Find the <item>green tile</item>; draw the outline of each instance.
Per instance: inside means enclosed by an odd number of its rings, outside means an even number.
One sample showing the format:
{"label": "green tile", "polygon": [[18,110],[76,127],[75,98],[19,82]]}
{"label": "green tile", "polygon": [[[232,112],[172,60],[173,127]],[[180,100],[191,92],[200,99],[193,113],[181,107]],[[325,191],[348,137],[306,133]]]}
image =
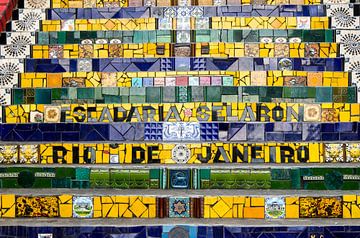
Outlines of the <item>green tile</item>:
{"label": "green tile", "polygon": [[281,98],[282,96],[283,87],[278,87],[275,86],[271,87],[267,87],[267,89],[266,96],[268,97],[277,98]]}
{"label": "green tile", "polygon": [[177,102],[180,103],[184,103],[188,102],[188,87],[184,86],[179,86],[181,87],[176,87]]}
{"label": "green tile", "polygon": [[[302,35],[303,41],[307,42],[322,42],[324,38],[324,34],[323,33],[322,35],[323,31],[315,30],[308,31],[304,30]],[[317,36],[317,40],[315,41],[313,40],[316,39]]]}
{"label": "green tile", "polygon": [[209,31],[210,35],[210,41],[213,42],[219,42],[220,40],[220,35],[222,33],[218,30],[213,30]]}
{"label": "green tile", "polygon": [[101,87],[97,87],[96,89],[95,87],[95,94],[94,92],[95,96],[95,99],[98,100],[103,100],[104,98],[103,97],[102,88]]}
{"label": "green tile", "polygon": [[348,93],[347,95],[348,99],[348,103],[357,103],[357,88],[355,87],[349,87],[348,89]]}
{"label": "green tile", "polygon": [[332,88],[330,87],[317,87],[316,90],[316,97],[315,102],[331,102],[332,100]]}
{"label": "green tile", "polygon": [[138,87],[131,87],[130,90],[130,95],[132,96],[134,95],[145,96],[146,92],[145,93],[145,89],[143,86],[142,88]]}
{"label": "green tile", "polygon": [[220,86],[213,86],[209,87],[206,87],[206,101],[209,102],[221,102],[221,91],[222,91]]}
{"label": "green tile", "polygon": [[40,44],[48,45],[49,43],[49,36],[48,32],[37,32],[37,43]]}
{"label": "green tile", "polygon": [[308,91],[307,89],[307,97],[311,98],[315,98],[316,96],[316,88],[314,87],[307,87]]}
{"label": "green tile", "polygon": [[128,87],[121,87],[120,90],[120,95],[125,95],[123,96],[130,95],[130,88]]}
{"label": "green tile", "polygon": [[36,89],[35,92],[35,104],[51,104],[51,89]]}
{"label": "green tile", "polygon": [[294,37],[298,37],[302,38],[303,36],[303,34],[305,34],[303,30],[289,30],[287,31],[288,33],[288,37],[290,38]]}
{"label": "green tile", "polygon": [[232,42],[242,42],[243,40],[243,30],[229,30],[227,31],[232,31],[233,35],[232,40],[231,38]]}
{"label": "green tile", "polygon": [[77,89],[73,87],[69,88],[68,89],[68,93],[67,91],[68,97],[68,99],[77,99]]}
{"label": "green tile", "polygon": [[15,105],[20,104],[24,104],[24,90],[22,89],[13,89],[12,99],[13,101],[12,103]]}
{"label": "green tile", "polygon": [[334,42],[334,31],[332,30],[325,30],[325,42]]}
{"label": "green tile", "polygon": [[243,94],[256,95],[260,94],[259,93],[259,87],[257,86],[247,86],[243,87]]}
{"label": "green tile", "polygon": [[284,30],[280,30],[277,29],[273,30],[274,34],[274,37],[288,37],[288,33],[289,29],[288,31]]}
{"label": "green tile", "polygon": [[260,38],[259,40],[259,34],[258,36],[259,32],[256,30],[243,30],[243,37],[245,42],[259,42]]}
{"label": "green tile", "polygon": [[201,102],[205,101],[204,92],[204,87],[196,86],[191,86],[191,88],[190,97],[192,102]]}
{"label": "green tile", "polygon": [[234,86],[223,86],[222,89],[222,94],[225,95],[238,95],[238,87]]}
{"label": "green tile", "polygon": [[133,103],[145,103],[146,101],[146,96],[132,95],[130,95],[130,101],[128,102]]}
{"label": "green tile", "polygon": [[[122,100],[121,96],[108,95],[104,95],[103,97],[104,99],[104,103],[125,103]],[[126,104],[128,102],[127,100]]]}
{"label": "green tile", "polygon": [[102,88],[102,94],[105,95],[109,95],[118,96],[120,95],[120,91],[119,88],[115,87],[106,87]]}
{"label": "green tile", "polygon": [[221,101],[223,102],[234,103],[238,102],[238,95],[222,95],[222,97]]}
{"label": "green tile", "polygon": [[290,89],[291,98],[302,98],[307,97],[308,91],[307,93],[308,88],[306,87],[286,87]]}
{"label": "green tile", "polygon": [[259,37],[273,37],[274,32],[272,31],[274,30],[266,29],[263,29],[259,30]]}
{"label": "green tile", "polygon": [[141,31],[135,31],[133,39],[134,44],[135,43],[142,43],[143,41],[143,34],[145,34]]}
{"label": "green tile", "polygon": [[222,76],[222,81],[224,86],[232,86],[233,84],[233,77],[229,76],[224,76],[223,78]]}
{"label": "green tile", "polygon": [[67,42],[66,43],[66,38],[67,32],[65,31],[60,31],[62,32],[58,32],[57,39],[57,43],[60,44],[66,44]]}
{"label": "green tile", "polygon": [[121,95],[120,98],[120,102],[123,103],[129,103],[129,96],[125,96]]}
{"label": "green tile", "polygon": [[49,43],[52,44],[57,44],[58,42],[58,35],[57,33],[59,32],[48,32],[49,36]]}
{"label": "green tile", "polygon": [[78,99],[94,99],[95,97],[95,92],[94,88],[77,88],[77,93]]}
{"label": "green tile", "polygon": [[176,88],[172,86],[166,86],[168,87],[163,87],[162,90],[162,98],[164,103],[167,102],[167,103],[176,102]]}

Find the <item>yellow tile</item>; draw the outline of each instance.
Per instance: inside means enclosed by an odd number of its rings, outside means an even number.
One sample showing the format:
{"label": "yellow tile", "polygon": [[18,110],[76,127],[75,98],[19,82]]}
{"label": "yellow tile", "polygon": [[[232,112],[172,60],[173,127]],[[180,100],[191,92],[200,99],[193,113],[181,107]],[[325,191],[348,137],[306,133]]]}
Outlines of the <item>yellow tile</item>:
{"label": "yellow tile", "polygon": [[264,207],[244,207],[244,216],[245,220],[247,218],[264,218]]}
{"label": "yellow tile", "polygon": [[286,213],[285,217],[288,219],[293,218],[299,218],[299,205],[286,205],[285,211]]}
{"label": "yellow tile", "polygon": [[72,195],[64,194],[59,196],[60,203],[65,204],[72,204]]}
{"label": "yellow tile", "polygon": [[244,205],[237,205],[237,210],[238,214],[237,218],[243,218],[244,216],[243,212],[244,214]]}
{"label": "yellow tile", "polygon": [[206,196],[204,198],[204,204],[207,204],[212,205],[216,203],[218,199],[218,197]]}
{"label": "yellow tile", "polygon": [[351,202],[356,201],[357,197],[356,195],[343,195],[343,201],[346,202]]}
{"label": "yellow tile", "polygon": [[212,205],[212,210],[216,212],[219,216],[219,217],[223,217],[227,212],[229,212],[230,209],[231,211],[231,207],[229,207],[221,198],[213,207]]}
{"label": "yellow tile", "polygon": [[108,217],[108,213],[109,214],[111,209],[113,206],[113,204],[102,204],[102,213],[103,217]]}
{"label": "yellow tile", "polygon": [[234,198],[234,204],[244,204],[245,202],[245,197],[243,196],[237,196],[235,197]]}
{"label": "yellow tile", "polygon": [[211,218],[210,215],[210,206],[205,204],[204,205],[204,218]]}
{"label": "yellow tile", "polygon": [[139,199],[135,199],[137,200],[130,205],[129,209],[136,217],[140,217],[147,209],[147,208]]}
{"label": "yellow tile", "polygon": [[15,195],[13,194],[5,194],[1,195],[1,202],[2,208],[9,208],[15,205]]}
{"label": "yellow tile", "polygon": [[299,202],[299,198],[297,197],[286,197],[285,200],[286,204],[290,204],[288,205],[294,204]]}
{"label": "yellow tile", "polygon": [[351,207],[351,211],[352,217],[350,218],[360,218],[360,209],[358,205],[354,204],[352,204]]}
{"label": "yellow tile", "polygon": [[156,205],[149,205],[148,212],[149,210],[149,213],[148,217],[151,218],[156,218]]}
{"label": "yellow tile", "polygon": [[94,197],[93,201],[94,199],[94,208],[95,212],[97,209],[97,211],[101,211],[102,209],[101,198],[99,197]]}
{"label": "yellow tile", "polygon": [[107,215],[107,217],[114,218],[118,218],[119,216],[119,209],[118,205],[120,204],[113,204],[113,205]]}
{"label": "yellow tile", "polygon": [[129,206],[127,205],[129,204],[118,204],[118,216],[120,217],[124,216],[123,215],[127,210]]}
{"label": "yellow tile", "polygon": [[63,218],[71,218],[72,216],[72,204],[61,204],[59,205],[60,217]]}

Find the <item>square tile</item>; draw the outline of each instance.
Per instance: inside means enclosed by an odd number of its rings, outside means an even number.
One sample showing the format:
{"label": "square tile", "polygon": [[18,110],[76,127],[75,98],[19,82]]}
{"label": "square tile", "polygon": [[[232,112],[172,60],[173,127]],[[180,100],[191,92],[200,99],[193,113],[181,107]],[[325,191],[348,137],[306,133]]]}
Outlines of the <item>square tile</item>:
{"label": "square tile", "polygon": [[209,18],[195,18],[195,29],[198,30],[205,30],[209,29]]}
{"label": "square tile", "polygon": [[176,30],[191,30],[190,19],[190,17],[184,17],[180,18],[176,18]]}
{"label": "square tile", "polygon": [[191,157],[191,152],[189,148],[184,144],[178,144],[173,148],[171,152],[172,156],[172,160],[176,162],[178,164],[183,164],[188,162]]}
{"label": "square tile", "polygon": [[325,152],[325,162],[344,162],[345,160],[343,156],[344,154],[343,145],[341,144],[325,144],[324,148]]}
{"label": "square tile", "polygon": [[12,163],[10,164],[17,163],[18,161],[18,147],[15,145],[0,145],[0,163]]}
{"label": "square tile", "polygon": [[200,139],[200,124],[195,122],[188,123],[178,122],[167,122],[163,123],[163,140],[166,141],[199,141]]}
{"label": "square tile", "polygon": [[298,17],[296,18],[297,20],[297,29],[310,29],[310,25],[311,19],[310,17]]}
{"label": "square tile", "polygon": [[80,72],[91,72],[92,70],[92,59],[78,59],[77,64],[78,64],[77,67],[77,71]]}
{"label": "square tile", "polygon": [[346,162],[360,162],[360,144],[352,143],[348,143],[350,144],[346,144]]}
{"label": "square tile", "polygon": [[285,198],[283,197],[269,197],[265,198],[265,218],[268,219],[280,219],[285,218]]}
{"label": "square tile", "polygon": [[24,3],[24,8],[27,9],[43,9],[50,8],[50,1],[44,0],[25,0]]}
{"label": "square tile", "polygon": [[60,122],[61,116],[61,106],[44,106],[44,122],[51,123],[56,123]]}
{"label": "square tile", "polygon": [[159,18],[158,21],[158,26],[159,30],[172,30],[172,18]]}
{"label": "square tile", "polygon": [[321,119],[321,106],[317,104],[305,104],[304,107],[304,121],[320,121]]}
{"label": "square tile", "polygon": [[176,42],[179,43],[189,43],[191,42],[190,31],[179,30],[177,31],[176,32]]}
{"label": "square tile", "polygon": [[189,86],[199,86],[199,77],[189,77]]}
{"label": "square tile", "polygon": [[191,187],[191,169],[170,169],[168,170],[169,176],[169,189],[190,189]]}
{"label": "square tile", "polygon": [[32,164],[36,164],[40,161],[38,161],[39,153],[38,151],[39,147],[38,145],[20,145],[19,154],[19,162],[22,163]]}

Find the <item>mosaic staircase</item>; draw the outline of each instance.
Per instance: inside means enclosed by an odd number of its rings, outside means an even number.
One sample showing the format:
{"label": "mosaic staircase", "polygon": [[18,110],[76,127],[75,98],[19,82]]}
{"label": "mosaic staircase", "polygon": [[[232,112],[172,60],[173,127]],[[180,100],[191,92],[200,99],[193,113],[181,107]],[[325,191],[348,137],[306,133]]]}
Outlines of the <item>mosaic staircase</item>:
{"label": "mosaic staircase", "polygon": [[[321,222],[348,225],[355,224],[360,217],[360,107],[359,101],[360,73],[360,4],[343,0],[277,0],[273,1],[255,0],[178,0],[116,0],[112,1],[96,0],[21,0],[17,2],[0,3],[0,97],[1,109],[0,140],[0,189],[0,217],[6,226],[0,227],[0,234],[9,237],[100,237],[150,237],[154,238],[199,237],[309,237],[314,238],[341,237],[348,238],[360,233],[356,227],[322,227]],[[34,220],[40,228],[12,227],[8,224],[25,225]],[[238,228],[251,221],[257,228]],[[263,226],[278,226],[280,221],[288,228],[264,228]],[[95,228],[99,219],[109,228]],[[62,226],[68,225],[73,228],[53,228],[54,224]],[[84,223],[94,226],[80,228]],[[121,223],[114,225],[114,218]]]}

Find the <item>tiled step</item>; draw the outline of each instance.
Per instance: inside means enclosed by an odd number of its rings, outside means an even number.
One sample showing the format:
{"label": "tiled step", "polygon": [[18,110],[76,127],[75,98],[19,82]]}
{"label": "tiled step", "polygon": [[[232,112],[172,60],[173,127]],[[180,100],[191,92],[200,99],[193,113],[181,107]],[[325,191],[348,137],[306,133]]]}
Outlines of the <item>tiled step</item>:
{"label": "tiled step", "polygon": [[[64,166],[69,167],[78,166],[82,168],[91,166],[92,169],[103,171],[110,169],[144,169],[155,168],[159,165],[165,164],[167,169],[186,169],[190,168],[199,169],[212,169],[217,172],[222,169],[231,170],[240,169],[244,170],[269,169],[269,165],[276,170],[284,170],[301,166],[304,170],[314,168],[327,170],[331,167],[346,168],[347,173],[354,170],[359,171],[355,167],[360,158],[358,152],[360,144],[354,143],[339,144],[318,142],[304,143],[293,142],[283,143],[266,143],[262,142],[256,143],[211,143],[205,142],[197,144],[188,142],[181,143],[147,142],[141,143],[130,143],[114,144],[104,143],[100,144],[88,143],[78,143],[72,144],[68,142],[56,143],[47,142],[39,144],[26,144],[16,145],[11,143],[2,146],[1,160],[15,169],[21,166],[34,167],[38,169],[39,164],[47,168],[51,168]],[[330,124],[322,125],[329,128]]]}

